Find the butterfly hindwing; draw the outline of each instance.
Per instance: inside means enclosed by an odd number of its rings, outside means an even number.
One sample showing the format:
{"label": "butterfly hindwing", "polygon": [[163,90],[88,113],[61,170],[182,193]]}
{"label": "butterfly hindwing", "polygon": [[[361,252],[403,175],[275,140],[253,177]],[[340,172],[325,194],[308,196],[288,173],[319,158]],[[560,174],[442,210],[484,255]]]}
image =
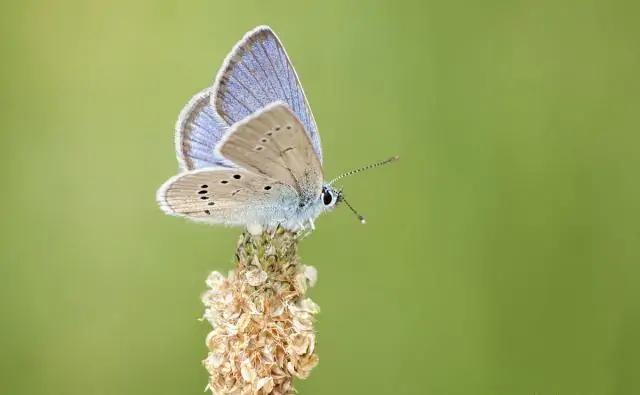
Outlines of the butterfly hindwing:
{"label": "butterfly hindwing", "polygon": [[232,164],[215,154],[214,147],[223,136],[228,129],[228,125],[217,116],[211,102],[211,89],[205,89],[194,96],[181,112],[176,125],[176,153],[182,170],[191,170],[204,167],[217,166],[232,167]]}
{"label": "butterfly hindwing", "polygon": [[269,105],[244,120],[233,125],[230,131],[220,143],[217,150],[222,156],[243,168],[255,173],[277,180],[294,188],[300,196],[300,203],[304,205],[316,199],[320,195],[323,181],[322,167],[302,124],[285,103],[280,102]]}
{"label": "butterfly hindwing", "polygon": [[303,125],[320,162],[322,162],[322,150],[316,123],[297,75],[282,44],[274,32],[268,26],[260,26],[249,32],[243,38],[233,49],[226,59],[216,78],[213,89],[213,104],[220,117],[230,125],[243,119],[273,102],[280,101],[287,103]]}
{"label": "butterfly hindwing", "polygon": [[290,206],[295,205],[297,194],[292,188],[276,180],[239,169],[218,168],[201,169],[182,173],[168,180],[159,190],[157,194],[157,199],[161,209],[168,214],[182,216],[195,220],[232,225],[243,225],[249,223],[270,223],[287,220],[287,210]]}

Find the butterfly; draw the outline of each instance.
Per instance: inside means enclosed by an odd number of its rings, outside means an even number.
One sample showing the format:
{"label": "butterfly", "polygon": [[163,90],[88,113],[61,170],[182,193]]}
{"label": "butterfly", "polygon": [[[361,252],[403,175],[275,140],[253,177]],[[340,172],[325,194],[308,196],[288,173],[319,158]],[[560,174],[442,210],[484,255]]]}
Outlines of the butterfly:
{"label": "butterfly", "polygon": [[343,192],[333,187],[333,183],[342,177],[393,161],[396,157],[348,172],[329,182],[324,182],[322,150],[317,126],[296,72],[281,42],[269,26],[259,26],[248,32],[233,48],[225,60],[215,79],[213,86],[195,95],[181,112],[176,125],[175,146],[181,172],[168,180],[159,188],[156,198],[160,207],[165,213],[207,223],[246,227],[250,230],[268,229],[280,226],[293,231],[315,227],[314,220],[323,212],[333,209],[337,203],[344,201],[364,224],[364,219],[345,201]]}

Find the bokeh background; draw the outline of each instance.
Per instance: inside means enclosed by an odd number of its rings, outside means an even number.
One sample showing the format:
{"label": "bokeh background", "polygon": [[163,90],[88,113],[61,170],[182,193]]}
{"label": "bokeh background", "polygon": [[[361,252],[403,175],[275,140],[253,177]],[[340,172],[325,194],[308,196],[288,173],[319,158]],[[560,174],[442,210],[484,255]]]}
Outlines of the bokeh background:
{"label": "bokeh background", "polygon": [[203,309],[199,300],[209,270],[229,270],[239,230],[204,226],[163,215],[154,202],[155,188],[177,171],[172,130],[179,111],[191,95],[210,84],[224,56],[244,33],[257,24],[270,24],[281,36],[304,84],[321,131],[328,175],[398,153],[403,158],[398,164],[344,181],[351,202],[369,218],[362,227],[344,207],[318,221],[318,230],[302,244],[302,257],[319,269],[319,282],[311,295],[323,309],[318,321],[320,366],[298,388],[304,394],[640,394],[640,82],[640,8],[631,1],[266,1],[22,1],[0,4],[0,98],[2,183],[0,197],[0,394],[42,394],[201,394],[207,379],[204,368],[206,323],[198,321]]}

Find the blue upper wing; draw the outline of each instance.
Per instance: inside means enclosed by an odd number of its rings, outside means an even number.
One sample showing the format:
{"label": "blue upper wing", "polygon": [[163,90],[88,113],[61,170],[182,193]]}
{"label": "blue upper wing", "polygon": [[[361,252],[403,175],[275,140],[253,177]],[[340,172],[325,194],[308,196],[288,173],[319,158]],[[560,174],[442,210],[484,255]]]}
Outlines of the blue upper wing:
{"label": "blue upper wing", "polygon": [[216,78],[213,88],[212,102],[219,116],[230,126],[270,104],[277,101],[286,102],[304,126],[317,156],[322,164],[322,149],[316,124],[296,73],[280,41],[273,31],[268,26],[259,26],[246,34],[227,57]]}
{"label": "blue upper wing", "polygon": [[175,141],[177,157],[182,170],[191,170],[206,167],[216,166],[229,167],[236,167],[233,163],[216,154],[214,149],[216,145],[227,131],[228,125],[217,117],[211,102],[211,89],[207,88],[195,95],[183,109],[176,124],[176,137]]}

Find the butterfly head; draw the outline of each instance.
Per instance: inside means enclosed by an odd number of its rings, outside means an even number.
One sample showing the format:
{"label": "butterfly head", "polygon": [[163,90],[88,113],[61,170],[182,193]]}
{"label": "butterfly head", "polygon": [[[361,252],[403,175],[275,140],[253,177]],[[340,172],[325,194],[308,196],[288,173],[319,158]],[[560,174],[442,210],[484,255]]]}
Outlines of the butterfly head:
{"label": "butterfly head", "polygon": [[326,185],[322,187],[321,199],[322,203],[325,210],[329,210],[335,207],[339,203],[344,202],[349,208],[358,218],[360,222],[364,224],[365,220],[363,216],[358,213],[346,200],[342,191],[342,189],[338,190],[334,189],[331,185]]}
{"label": "butterfly head", "polygon": [[322,187],[321,199],[325,209],[330,209],[334,207],[341,199],[341,192],[336,190],[328,185]]}

